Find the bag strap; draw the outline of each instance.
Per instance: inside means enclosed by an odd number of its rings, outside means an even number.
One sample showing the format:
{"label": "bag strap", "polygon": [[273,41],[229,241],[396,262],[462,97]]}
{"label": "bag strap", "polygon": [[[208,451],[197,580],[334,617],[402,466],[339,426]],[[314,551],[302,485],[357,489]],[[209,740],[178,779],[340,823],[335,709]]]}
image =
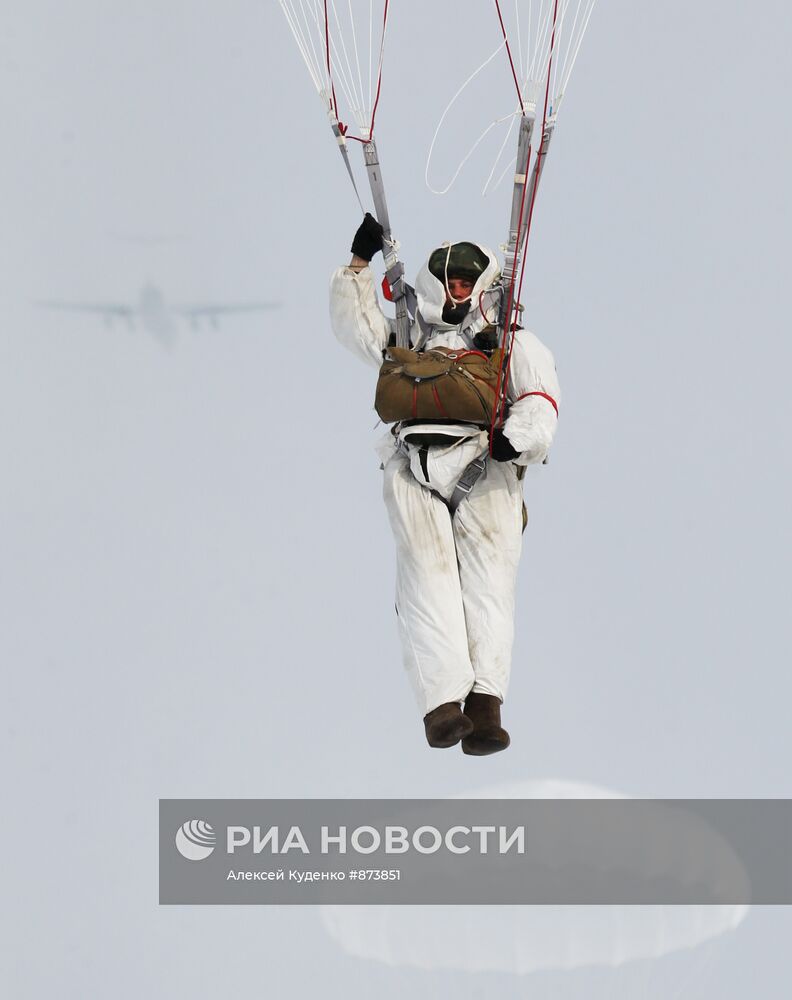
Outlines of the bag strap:
{"label": "bag strap", "polygon": [[416,318],[420,331],[420,333],[417,341],[413,348],[416,352],[421,351],[431,335],[433,329],[432,325],[428,324],[421,315],[420,312],[416,312]]}

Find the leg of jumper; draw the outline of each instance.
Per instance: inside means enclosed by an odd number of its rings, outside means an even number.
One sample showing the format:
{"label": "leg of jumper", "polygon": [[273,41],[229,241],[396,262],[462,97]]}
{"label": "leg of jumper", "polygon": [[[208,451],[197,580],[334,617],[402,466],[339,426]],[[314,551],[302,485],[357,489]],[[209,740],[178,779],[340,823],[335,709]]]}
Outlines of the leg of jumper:
{"label": "leg of jumper", "polygon": [[383,494],[396,544],[397,569],[396,602],[405,665],[419,705],[424,716],[443,703],[464,700],[475,680],[468,650],[466,626],[452,524],[447,506],[415,479],[404,456],[396,453],[385,466]]}
{"label": "leg of jumper", "polygon": [[471,662],[476,676],[472,691],[498,696],[502,702],[507,692],[510,673],[514,626],[514,593],[522,540],[522,485],[512,464],[489,460],[485,473],[477,482],[470,494],[458,507],[454,520],[454,527]]}

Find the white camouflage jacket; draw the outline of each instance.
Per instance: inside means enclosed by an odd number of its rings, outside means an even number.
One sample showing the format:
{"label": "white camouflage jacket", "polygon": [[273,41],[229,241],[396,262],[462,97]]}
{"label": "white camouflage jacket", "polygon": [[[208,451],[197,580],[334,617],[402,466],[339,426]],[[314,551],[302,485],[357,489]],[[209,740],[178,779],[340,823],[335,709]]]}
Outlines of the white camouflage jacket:
{"label": "white camouflage jacket", "polygon": [[[515,334],[509,374],[509,411],[503,430],[513,447],[520,453],[514,462],[519,465],[538,463],[545,459],[556,431],[560,391],[553,356],[535,335],[526,330],[518,330]],[[385,316],[379,304],[370,267],[357,272],[348,267],[340,267],[332,275],[330,287],[330,317],[333,331],[339,342],[364,361],[379,369],[388,340],[395,327],[395,321]],[[487,247],[477,244],[489,258],[490,264],[474,285],[470,310],[460,325],[452,326],[442,320],[442,313],[445,302],[445,286],[429,271],[428,260],[419,273],[415,288],[419,312],[430,335],[423,340],[423,349],[441,346],[471,350],[475,335],[491,323],[496,308],[479,298],[499,277],[497,258]],[[469,463],[488,449],[487,432],[469,424],[443,426],[443,433],[458,439],[453,446],[435,445],[430,448],[430,467],[433,487],[446,496],[450,494],[460,474]],[[376,447],[382,461],[386,462],[403,440],[407,452],[418,449],[401,436],[420,430],[414,424],[395,436],[389,431]],[[411,330],[411,343],[415,345],[422,333],[416,321]],[[480,301],[489,319],[481,312]]]}

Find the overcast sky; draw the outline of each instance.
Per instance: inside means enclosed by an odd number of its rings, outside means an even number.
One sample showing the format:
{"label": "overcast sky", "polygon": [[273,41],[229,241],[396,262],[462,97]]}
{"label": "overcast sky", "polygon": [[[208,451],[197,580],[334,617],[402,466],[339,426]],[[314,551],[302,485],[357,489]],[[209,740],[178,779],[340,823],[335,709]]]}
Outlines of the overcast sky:
{"label": "overcast sky", "polygon": [[[441,986],[462,997],[527,995],[529,979],[427,974],[349,956],[328,936],[316,908],[157,908],[156,827],[158,797],[439,797],[506,781],[554,778],[589,782],[635,796],[790,796],[789,761],[790,351],[788,319],[790,8],[778,0],[763,5],[600,0],[573,76],[539,197],[525,285],[526,322],[555,353],[564,401],[551,462],[524,481],[529,520],[519,582],[515,660],[504,718],[513,738],[509,752],[481,760],[429,750],[401,663],[393,609],[393,553],[374,450],[373,373],[335,343],[326,318],[328,274],[346,259],[360,214],[316,97],[275,0],[4,1],[0,45],[0,202],[0,460],[0,616],[7,855],[5,993],[16,998],[313,995],[303,955],[312,954],[326,995],[434,996]],[[434,127],[449,97],[500,39],[492,4],[393,2],[377,131],[392,220],[410,276],[445,238],[502,243],[508,220],[509,188],[481,199],[482,161],[474,161],[443,199],[426,190],[423,170]],[[781,996],[790,923],[786,910],[752,910],[742,927],[690,962],[697,997]],[[141,327],[41,309],[36,299],[133,303],[149,282],[172,304],[279,299],[283,308],[194,330],[184,324],[168,349]],[[467,95],[436,162],[440,176],[480,121],[511,110],[510,75],[503,64]],[[614,984],[596,976],[541,985],[556,996],[610,996]]]}

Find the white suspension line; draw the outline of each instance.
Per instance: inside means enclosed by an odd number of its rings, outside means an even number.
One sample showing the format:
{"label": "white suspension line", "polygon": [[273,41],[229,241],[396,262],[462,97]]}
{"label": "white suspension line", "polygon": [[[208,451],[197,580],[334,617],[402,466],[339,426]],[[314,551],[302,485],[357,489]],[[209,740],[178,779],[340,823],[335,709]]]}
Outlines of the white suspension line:
{"label": "white suspension line", "polygon": [[563,71],[566,67],[578,24],[578,20],[583,5],[581,0],[578,0],[575,11],[575,15],[573,21],[572,26],[566,36],[566,45],[563,58],[559,58],[557,62],[561,80],[563,78]]}
{"label": "white suspension line", "polygon": [[[489,124],[478,137],[458,165],[457,168],[447,186],[442,189],[434,189],[429,184],[427,178],[427,185],[432,193],[442,195],[448,192],[466,163],[481,143],[493,128],[502,123],[506,119],[498,119]],[[427,176],[428,174],[428,161],[427,163]],[[521,112],[515,112],[518,116]]]}
{"label": "white suspension line", "polygon": [[537,26],[537,38],[528,74],[528,80],[535,83],[539,81],[547,64],[547,48],[549,48],[549,31],[552,18],[552,7],[548,6],[544,11],[544,18]]}
{"label": "white suspension line", "polygon": [[348,5],[353,41],[357,71],[361,104],[365,101],[364,90],[360,63],[359,52],[357,42],[355,23],[351,5],[351,0],[348,0]]}
{"label": "white suspension line", "polygon": [[[333,63],[334,70],[338,73],[339,78],[343,79],[346,92],[351,104],[356,105],[360,103],[354,84],[354,74],[351,68],[344,40],[344,34],[334,0],[329,0],[336,26],[335,32],[329,25],[328,27],[331,46],[335,56]],[[339,42],[341,47],[339,50]]]}
{"label": "white suspension line", "polygon": [[[364,133],[370,128],[374,97],[374,75],[372,71],[374,59],[374,0],[369,0],[368,57],[369,81],[366,89],[363,78],[363,67],[358,36],[361,28],[356,22],[352,0],[346,0],[348,27],[335,0],[328,0],[328,22],[325,26],[324,3],[317,0],[279,0],[306,67],[317,90],[322,94],[330,94],[334,81],[357,127]],[[381,73],[384,52],[385,34],[383,30],[378,59],[377,74]],[[329,43],[332,77],[327,70],[327,47]],[[345,35],[350,35],[350,40],[345,40]]]}
{"label": "white suspension line", "polygon": [[548,67],[550,71],[550,79],[547,94],[548,106],[546,110],[549,111],[556,88],[556,84],[563,45],[565,37],[564,26],[569,6],[568,2],[560,2],[556,20],[551,33],[548,57]]}
{"label": "white suspension line", "polygon": [[354,101],[349,102],[353,105],[353,111],[356,106],[362,117],[364,98],[361,92],[358,96],[354,83],[354,75],[347,50],[343,32],[337,10],[335,0],[330,0],[338,32],[341,47],[346,65],[351,93],[354,94]]}
{"label": "white suspension line", "polygon": [[[339,87],[349,103],[349,90],[343,68],[339,61],[339,57],[335,43],[335,37],[328,20],[326,33],[324,12],[317,0],[314,0],[314,25],[317,37],[321,42],[323,53],[323,61],[325,65],[325,73],[329,79],[327,85],[330,90],[334,82],[333,76],[328,72],[326,64],[327,56],[327,46],[329,42],[330,56],[334,78],[339,82]],[[340,109],[336,108],[337,114]]]}
{"label": "white suspension line", "polygon": [[312,62],[303,38],[302,39],[301,30],[299,25],[295,18],[296,13],[289,6],[285,0],[279,0],[281,6],[283,10],[301,56],[317,91],[321,93],[322,83],[317,73],[316,67]]}
{"label": "white suspension line", "polygon": [[359,99],[354,86],[348,77],[347,73],[341,58],[341,54],[335,40],[335,34],[330,30],[329,37],[333,70],[335,77],[351,111],[359,126],[364,116]]}
{"label": "white suspension line", "polygon": [[569,0],[559,0],[557,10],[553,0],[548,0],[541,26],[537,36],[537,43],[531,68],[530,79],[535,86],[537,104],[540,91],[543,95],[547,85],[547,73],[549,68],[551,75],[548,98],[554,95],[556,89],[554,82],[558,73],[558,54],[561,47],[564,35],[563,27],[569,6]]}
{"label": "white suspension line", "polygon": [[561,93],[565,92],[573,69],[578,57],[581,45],[597,0],[588,0],[586,13],[584,17],[575,48],[570,62],[562,79]]}
{"label": "white suspension line", "polygon": [[515,169],[516,165],[516,155],[510,161],[493,186],[491,190],[493,191],[497,189],[509,172]]}
{"label": "white suspension line", "polygon": [[517,31],[518,53],[518,65],[522,70],[522,52],[521,31],[519,13],[519,0],[515,0],[515,14]]}
{"label": "white suspension line", "polygon": [[458,166],[448,185],[442,189],[434,189],[429,180],[430,164],[437,139],[444,122],[455,102],[469,84],[498,54],[506,45],[505,38],[485,61],[476,69],[469,76],[461,85],[448,103],[439,120],[430,145],[425,166],[425,183],[431,192],[437,194],[444,194],[448,192],[462,168],[477,147],[486,135],[498,122],[492,122],[477,139],[471,148]]}
{"label": "white suspension line", "polygon": [[[490,170],[489,174],[482,189],[482,196],[486,196],[489,190],[490,183],[500,161],[509,139],[512,133],[515,123],[518,119],[518,115],[516,114],[511,117],[509,127],[506,131],[499,150]],[[499,184],[506,172],[505,170],[492,188],[493,192],[497,188]],[[515,157],[513,163],[517,162]],[[509,168],[507,165],[507,172]]]}
{"label": "white suspension line", "polygon": [[383,27],[380,46],[377,74],[379,79],[381,76],[384,54],[384,49],[387,31],[387,22],[383,22]]}
{"label": "white suspension line", "polygon": [[369,0],[369,39],[368,62],[368,70],[369,92],[368,106],[372,107],[372,60],[373,38],[373,0]]}
{"label": "white suspension line", "polygon": [[[531,42],[533,26],[533,6],[531,0],[529,0],[528,7],[528,34],[526,48],[526,52],[524,72],[525,76],[527,76],[530,57],[530,54],[532,50],[532,44]],[[517,4],[520,0],[516,0]],[[523,68],[521,65],[521,71]]]}
{"label": "white suspension line", "polygon": [[[307,38],[317,70],[317,74],[324,82],[325,88],[329,90],[329,83],[326,64],[320,47],[318,53],[314,46],[314,39],[306,11],[303,4],[303,0],[299,0],[301,11],[305,25],[307,34]],[[316,2],[314,2],[314,16],[316,13]]]}

